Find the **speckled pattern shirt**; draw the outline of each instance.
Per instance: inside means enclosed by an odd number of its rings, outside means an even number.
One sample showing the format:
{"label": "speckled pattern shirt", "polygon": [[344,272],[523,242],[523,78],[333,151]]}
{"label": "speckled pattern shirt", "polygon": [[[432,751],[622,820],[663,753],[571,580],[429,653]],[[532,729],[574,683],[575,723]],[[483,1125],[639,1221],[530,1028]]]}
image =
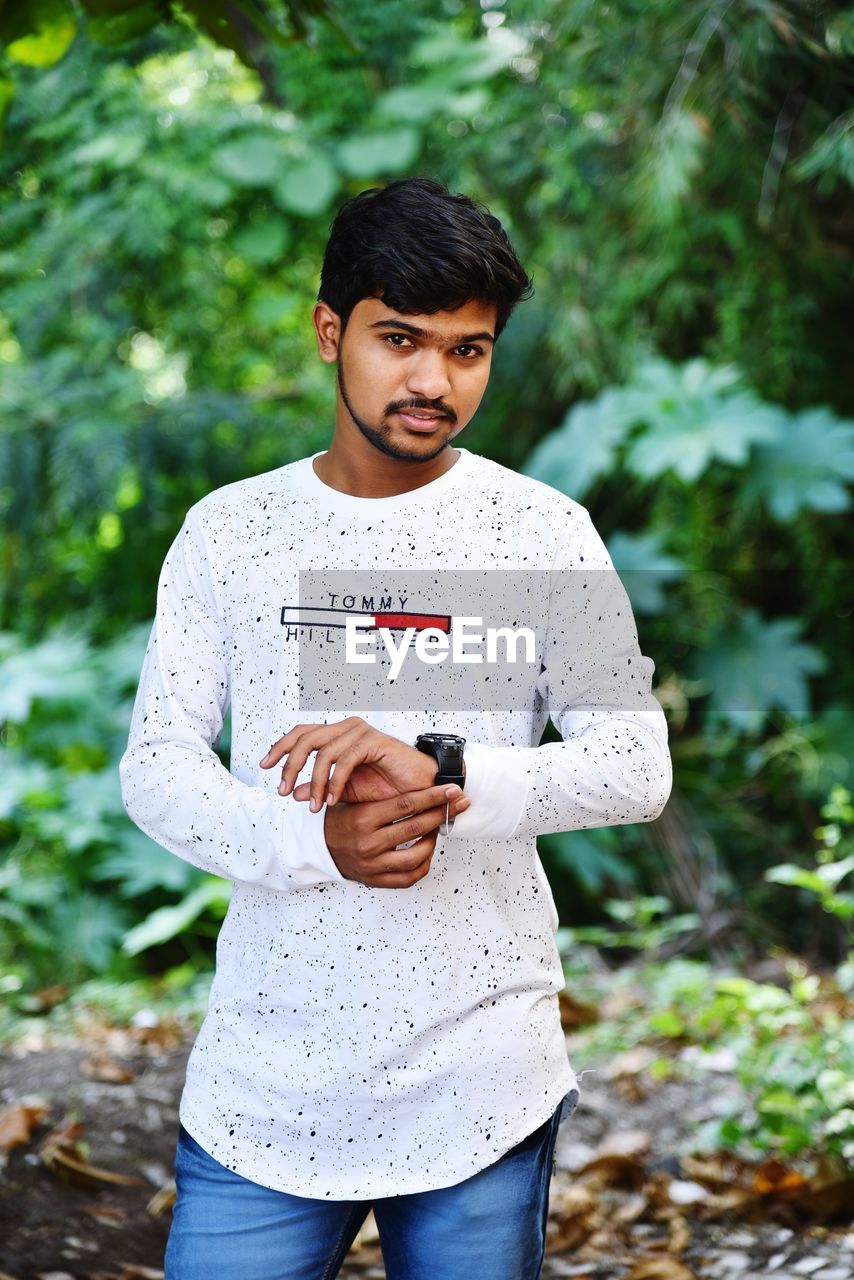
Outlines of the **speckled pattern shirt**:
{"label": "speckled pattern shirt", "polygon": [[[190,1056],[179,1114],[187,1130],[219,1163],[264,1186],[314,1198],[369,1199],[451,1186],[488,1167],[545,1121],[578,1080],[568,1058],[556,998],[565,981],[554,937],[559,918],[536,849],[537,834],[653,819],[667,800],[671,778],[665,719],[650,689],[654,663],[640,654],[630,604],[607,555],[585,509],[550,487],[460,447],[455,464],[433,482],[395,497],[363,498],[340,493],[319,480],[308,458],[218,489],[191,508],[162,566],[156,612],[120,772],[125,807],[138,826],[175,855],[233,882],[232,901],[220,931],[208,1011]],[[590,570],[587,604],[562,614],[560,596],[550,600],[544,662],[523,706],[501,714],[438,708],[373,715],[374,726],[412,744],[420,731],[454,732],[466,737],[466,790],[472,805],[438,841],[428,876],[406,889],[377,889],[342,877],[324,842],[324,811],[276,793],[281,770],[258,766],[271,743],[306,717],[300,715],[294,647],[282,643],[281,602],[296,598],[300,568],[398,568]],[[214,752],[229,703],[233,711],[230,770]],[[537,746],[549,715],[564,740]],[[360,713],[349,707],[329,707],[329,722]],[[299,780],[311,777],[312,755]]]}

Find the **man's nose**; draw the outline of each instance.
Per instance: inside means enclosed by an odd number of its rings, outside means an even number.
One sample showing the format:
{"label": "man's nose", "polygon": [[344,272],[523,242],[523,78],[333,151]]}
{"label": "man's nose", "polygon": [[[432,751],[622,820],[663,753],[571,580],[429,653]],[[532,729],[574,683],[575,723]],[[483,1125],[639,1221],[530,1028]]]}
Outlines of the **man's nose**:
{"label": "man's nose", "polygon": [[447,395],[452,390],[443,355],[437,352],[421,351],[417,359],[410,363],[407,373],[406,386],[410,393],[433,401]]}

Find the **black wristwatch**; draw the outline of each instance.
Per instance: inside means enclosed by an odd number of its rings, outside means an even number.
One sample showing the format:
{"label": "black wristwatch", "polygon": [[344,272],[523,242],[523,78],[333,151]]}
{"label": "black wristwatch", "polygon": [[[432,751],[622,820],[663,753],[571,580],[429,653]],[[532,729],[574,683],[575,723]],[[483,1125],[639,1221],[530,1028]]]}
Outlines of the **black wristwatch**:
{"label": "black wristwatch", "polygon": [[433,757],[437,761],[438,770],[434,780],[436,784],[456,784],[464,789],[463,759],[465,738],[453,734],[427,733],[418,736],[415,745],[418,750]]}

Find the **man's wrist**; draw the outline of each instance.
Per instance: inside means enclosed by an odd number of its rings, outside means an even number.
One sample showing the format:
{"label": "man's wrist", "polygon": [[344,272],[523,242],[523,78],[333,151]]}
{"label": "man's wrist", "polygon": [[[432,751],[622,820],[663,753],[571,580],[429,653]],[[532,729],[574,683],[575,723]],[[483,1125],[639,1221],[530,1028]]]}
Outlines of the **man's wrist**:
{"label": "man's wrist", "polygon": [[422,787],[426,788],[434,786],[437,769],[437,763],[433,758],[413,748],[415,750],[419,760],[418,768],[419,768],[423,777]]}

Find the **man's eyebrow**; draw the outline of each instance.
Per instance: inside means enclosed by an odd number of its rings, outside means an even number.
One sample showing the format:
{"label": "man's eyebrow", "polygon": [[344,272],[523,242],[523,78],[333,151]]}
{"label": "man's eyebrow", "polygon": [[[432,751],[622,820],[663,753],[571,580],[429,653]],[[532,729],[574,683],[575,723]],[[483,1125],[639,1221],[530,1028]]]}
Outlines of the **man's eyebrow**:
{"label": "man's eyebrow", "polygon": [[[430,340],[438,337],[433,331],[425,330],[409,323],[391,319],[386,319],[371,323],[369,327],[373,329],[380,328],[387,328],[406,331],[414,336],[420,337]],[[464,335],[450,335],[448,340],[451,345],[461,345],[484,340],[495,343],[495,336],[487,330],[475,333]]]}

